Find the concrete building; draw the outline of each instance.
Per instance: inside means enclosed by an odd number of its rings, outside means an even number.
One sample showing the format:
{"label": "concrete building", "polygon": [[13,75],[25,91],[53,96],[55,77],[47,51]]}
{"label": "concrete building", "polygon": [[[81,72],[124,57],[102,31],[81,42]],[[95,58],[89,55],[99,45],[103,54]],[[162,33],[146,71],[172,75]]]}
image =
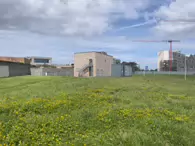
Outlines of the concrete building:
{"label": "concrete building", "polygon": [[28,57],[29,61],[30,59],[30,64],[33,65],[42,65],[46,64],[47,65],[51,65],[52,63],[52,58],[50,57],[39,57],[31,56],[33,57]]}
{"label": "concrete building", "polygon": [[30,69],[30,64],[19,63],[13,62],[4,61],[0,61],[0,77],[9,77],[18,76],[29,75],[31,74]]}
{"label": "concrete building", "polygon": [[113,56],[108,55],[106,52],[81,52],[79,53],[75,53],[74,56],[74,76],[77,77],[87,77],[94,76],[92,77],[101,76],[111,76],[111,73],[112,67],[111,67],[113,63]]}
{"label": "concrete building", "polygon": [[164,65],[165,61],[169,61],[169,51],[160,51],[158,54],[158,61],[157,65],[158,71],[160,71],[164,70],[164,69],[165,63]]}
{"label": "concrete building", "polygon": [[[187,65],[187,72],[195,72],[195,55],[189,55],[186,57]],[[184,58],[184,60],[185,60],[185,59]]]}
{"label": "concrete building", "polygon": [[[172,71],[176,71],[181,72],[185,71],[185,59],[186,61],[186,70],[189,72],[195,72],[195,55],[191,55],[187,56],[188,55],[183,54],[179,51],[173,51],[172,67]],[[158,53],[158,71],[169,71],[170,64],[169,55],[169,51],[162,51]]]}
{"label": "concrete building", "polygon": [[19,63],[30,64],[30,60],[28,58],[22,57],[10,57],[0,56],[0,61],[4,61],[7,62],[5,61],[10,62],[14,62]]}

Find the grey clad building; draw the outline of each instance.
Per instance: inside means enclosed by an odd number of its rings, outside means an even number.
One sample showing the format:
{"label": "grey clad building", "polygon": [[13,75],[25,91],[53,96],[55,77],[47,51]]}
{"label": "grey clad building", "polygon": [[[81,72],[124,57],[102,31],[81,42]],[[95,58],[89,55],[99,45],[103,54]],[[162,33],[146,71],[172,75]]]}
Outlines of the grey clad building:
{"label": "grey clad building", "polygon": [[31,75],[30,68],[31,67],[30,64],[19,63],[13,62],[4,61],[0,61],[0,77],[9,77],[18,76]]}

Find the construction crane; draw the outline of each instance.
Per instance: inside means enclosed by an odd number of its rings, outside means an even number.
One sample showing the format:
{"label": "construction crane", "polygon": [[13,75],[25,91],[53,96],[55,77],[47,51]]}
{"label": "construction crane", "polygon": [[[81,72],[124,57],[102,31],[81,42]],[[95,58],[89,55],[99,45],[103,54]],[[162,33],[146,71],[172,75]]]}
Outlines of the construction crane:
{"label": "construction crane", "polygon": [[133,42],[165,42],[170,43],[169,57],[170,62],[169,66],[170,68],[169,69],[171,73],[172,70],[172,64],[173,58],[172,45],[173,42],[180,42],[180,40],[159,40],[161,41],[155,40],[133,40]]}

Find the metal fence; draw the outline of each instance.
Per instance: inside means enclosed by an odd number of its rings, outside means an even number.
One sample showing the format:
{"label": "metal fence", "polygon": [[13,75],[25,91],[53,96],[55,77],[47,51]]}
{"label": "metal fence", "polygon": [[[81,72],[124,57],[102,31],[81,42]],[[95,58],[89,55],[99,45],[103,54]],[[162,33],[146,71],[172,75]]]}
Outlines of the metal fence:
{"label": "metal fence", "polygon": [[[163,71],[157,72],[159,71],[137,71],[139,72],[134,72],[135,75],[185,75],[185,72],[180,72],[172,71],[173,72],[166,71],[168,72]],[[195,72],[186,72],[186,75],[195,75]]]}

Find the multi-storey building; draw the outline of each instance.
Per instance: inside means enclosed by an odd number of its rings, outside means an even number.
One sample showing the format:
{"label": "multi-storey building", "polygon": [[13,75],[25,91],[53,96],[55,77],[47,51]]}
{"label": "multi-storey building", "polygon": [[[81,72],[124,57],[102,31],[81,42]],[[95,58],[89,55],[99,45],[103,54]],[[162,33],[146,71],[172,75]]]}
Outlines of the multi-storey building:
{"label": "multi-storey building", "polygon": [[187,58],[187,71],[190,72],[195,72],[195,55],[189,55]]}
{"label": "multi-storey building", "polygon": [[[183,54],[179,51],[173,51],[172,69],[172,71],[176,71],[181,72],[185,71],[185,67],[188,72],[195,72],[195,55],[188,55],[188,56],[184,54]],[[169,71],[170,67],[169,51],[162,51],[158,53],[158,71]]]}
{"label": "multi-storey building", "polygon": [[29,61],[30,59],[30,64],[33,65],[45,65],[43,64],[47,65],[51,65],[52,63],[52,58],[50,57],[36,57],[32,56],[34,57],[28,57]]}

